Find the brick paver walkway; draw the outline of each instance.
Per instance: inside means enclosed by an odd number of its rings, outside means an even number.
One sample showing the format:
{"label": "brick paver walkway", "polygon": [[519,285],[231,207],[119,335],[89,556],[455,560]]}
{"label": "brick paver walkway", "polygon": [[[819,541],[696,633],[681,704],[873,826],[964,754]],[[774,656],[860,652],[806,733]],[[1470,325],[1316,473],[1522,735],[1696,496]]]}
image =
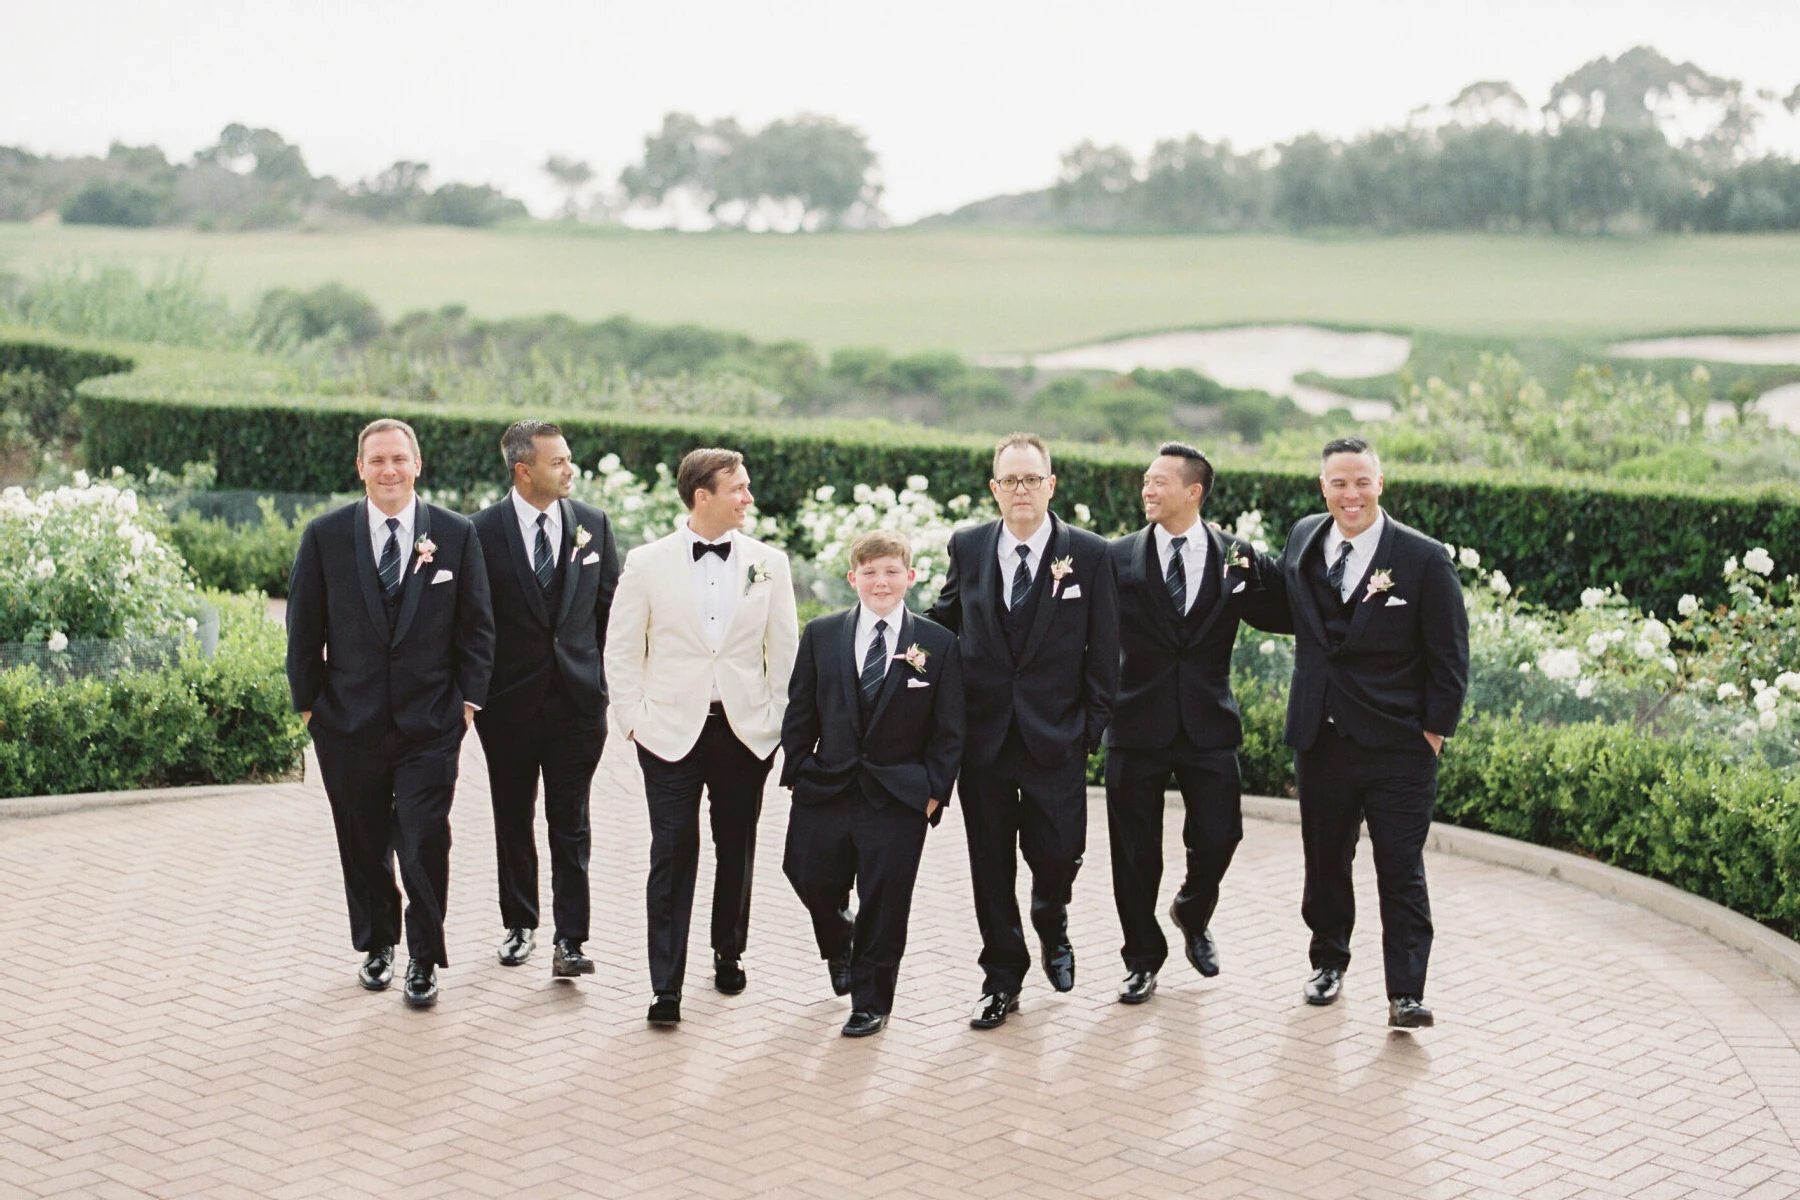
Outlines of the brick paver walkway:
{"label": "brick paver walkway", "polygon": [[480,751],[470,738],[456,813],[448,971],[439,1008],[423,1015],[356,987],[327,808],[315,784],[0,824],[0,925],[8,960],[0,985],[0,1196],[229,1196],[1148,1196],[1376,1198],[1793,1197],[1800,1193],[1800,998],[1793,986],[1694,931],[1550,880],[1444,856],[1429,859],[1439,932],[1430,997],[1443,1025],[1419,1037],[1386,1033],[1372,884],[1364,854],[1363,918],[1344,1001],[1319,1011],[1298,1002],[1305,969],[1297,827],[1251,821],[1216,921],[1225,973],[1203,982],[1176,955],[1152,1003],[1132,1010],[1113,1003],[1119,936],[1110,901],[1103,812],[1092,813],[1090,850],[1073,909],[1079,986],[1061,997],[1034,977],[1021,1015],[994,1033],[966,1028],[979,981],[959,816],[930,835],[894,1023],[868,1041],[838,1037],[847,1002],[833,998],[779,864],[787,803],[772,790],[762,827],[747,993],[729,999],[712,991],[700,938],[679,1031],[647,1029],[642,890],[648,838],[634,760],[611,746],[595,794],[595,976],[577,985],[551,983],[545,948],[523,969],[499,967],[489,818]]}

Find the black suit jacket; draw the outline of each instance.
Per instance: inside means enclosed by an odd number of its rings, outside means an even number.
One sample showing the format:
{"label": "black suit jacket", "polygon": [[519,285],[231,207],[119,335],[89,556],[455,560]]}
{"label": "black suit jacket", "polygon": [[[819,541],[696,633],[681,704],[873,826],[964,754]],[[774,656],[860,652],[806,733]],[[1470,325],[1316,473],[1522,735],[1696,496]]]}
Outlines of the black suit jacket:
{"label": "black suit jacket", "polygon": [[1179,729],[1200,749],[1234,749],[1242,743],[1241,718],[1231,687],[1231,658],[1240,621],[1270,632],[1290,631],[1286,598],[1273,560],[1236,537],[1203,524],[1208,543],[1206,571],[1221,580],[1217,595],[1206,612],[1178,616],[1169,597],[1151,526],[1115,540],[1108,546],[1118,578],[1122,677],[1105,744],[1122,749],[1156,750],[1169,746]]}
{"label": "black suit jacket", "polygon": [[1042,768],[1062,768],[1097,747],[1108,724],[1119,681],[1118,590],[1106,540],[1070,526],[1051,513],[1052,531],[1039,572],[1066,558],[1074,568],[1060,581],[1049,579],[1021,656],[1015,662],[1004,632],[998,598],[1000,520],[958,531],[949,539],[947,580],[928,616],[958,634],[969,713],[967,764],[979,768],[994,760],[1015,717],[1024,746]]}
{"label": "black suit jacket", "polygon": [[[1309,555],[1319,555],[1332,517],[1316,513],[1297,522],[1278,562],[1291,611],[1295,636],[1295,661],[1284,740],[1298,751],[1311,748],[1323,725],[1327,684],[1333,693],[1333,715],[1341,731],[1359,744],[1373,748],[1416,746],[1425,731],[1449,737],[1457,728],[1467,687],[1469,659],[1467,617],[1460,581],[1445,545],[1387,516],[1372,562],[1352,593],[1353,611],[1347,635],[1335,648],[1329,644],[1322,614],[1303,573]],[[1390,574],[1392,588],[1371,594],[1368,583],[1377,570]]]}
{"label": "black suit jacket", "polygon": [[287,674],[295,712],[312,711],[312,728],[348,735],[384,731],[390,722],[407,738],[428,739],[464,729],[464,704],[484,705],[493,664],[494,627],[482,550],[467,517],[415,500],[413,537],[436,543],[430,563],[414,550],[405,569],[397,616],[391,628],[382,601],[364,499],[312,519],[303,533],[291,575],[288,608]]}
{"label": "black suit jacket", "polygon": [[506,721],[531,718],[554,672],[558,672],[572,702],[584,713],[604,715],[607,699],[602,653],[613,596],[621,570],[609,517],[600,509],[578,501],[559,500],[562,540],[557,569],[562,576],[559,604],[550,612],[532,569],[532,552],[524,543],[510,491],[502,500],[471,517],[480,542],[493,605],[496,634],[495,663],[482,719]]}
{"label": "black suit jacket", "polygon": [[932,823],[940,818],[955,782],[964,743],[964,700],[957,639],[948,629],[906,611],[896,643],[902,655],[915,644],[928,654],[922,672],[904,661],[892,661],[866,725],[861,720],[858,691],[860,664],[854,661],[855,624],[859,606],[809,621],[801,636],[782,727],[783,766],[779,785],[792,788],[796,804],[825,803],[855,785],[877,807],[892,800],[924,812],[930,799],[941,801]]}

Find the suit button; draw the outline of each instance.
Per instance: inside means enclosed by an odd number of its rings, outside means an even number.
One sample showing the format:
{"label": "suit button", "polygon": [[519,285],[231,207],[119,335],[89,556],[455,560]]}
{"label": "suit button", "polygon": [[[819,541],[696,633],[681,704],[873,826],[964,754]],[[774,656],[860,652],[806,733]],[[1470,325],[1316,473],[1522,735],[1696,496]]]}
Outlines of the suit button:
{"label": "suit button", "polygon": [[391,661],[399,661],[401,656],[400,652],[397,648],[390,651],[390,657]]}

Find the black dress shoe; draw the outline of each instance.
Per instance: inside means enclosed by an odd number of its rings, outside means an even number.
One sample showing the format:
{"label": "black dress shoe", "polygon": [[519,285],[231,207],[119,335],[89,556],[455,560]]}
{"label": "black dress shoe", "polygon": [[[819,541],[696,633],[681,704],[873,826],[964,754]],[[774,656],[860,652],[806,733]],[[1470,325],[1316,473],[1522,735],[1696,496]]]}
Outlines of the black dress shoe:
{"label": "black dress shoe", "polygon": [[359,984],[365,989],[372,991],[385,990],[390,986],[393,974],[394,946],[384,946],[370,951],[358,973]]}
{"label": "black dress shoe", "polygon": [[1204,927],[1197,933],[1190,931],[1180,918],[1177,906],[1172,903],[1169,916],[1181,934],[1186,956],[1190,964],[1204,977],[1210,978],[1219,975],[1220,968],[1217,948],[1208,927]]}
{"label": "black dress shoe", "polygon": [[865,1037],[881,1031],[887,1022],[889,1014],[872,1012],[864,1010],[854,1010],[841,1030],[843,1037]]}
{"label": "black dress shoe", "polygon": [[535,932],[532,928],[515,927],[508,929],[497,953],[498,960],[502,965],[517,966],[525,963],[534,949]]}
{"label": "black dress shoe", "polygon": [[1434,1026],[1434,1017],[1432,1011],[1424,1006],[1418,997],[1400,996],[1391,999],[1388,1024],[1390,1028],[1401,1029],[1429,1028]]}
{"label": "black dress shoe", "polygon": [[1137,971],[1127,975],[1118,990],[1117,998],[1120,1003],[1134,1005],[1143,1004],[1151,997],[1156,989],[1157,981],[1156,973],[1152,971]]}
{"label": "black dress shoe", "polygon": [[1004,992],[983,994],[970,1020],[970,1027],[978,1029],[992,1029],[1004,1024],[1008,1015],[1019,1011],[1019,1002],[1017,996]]}
{"label": "black dress shoe", "polygon": [[714,959],[715,969],[715,989],[724,994],[735,995],[744,991],[747,985],[747,977],[738,959],[726,960],[715,951]]}
{"label": "black dress shoe", "polygon": [[569,939],[557,939],[554,945],[554,951],[552,969],[553,978],[570,978],[581,975],[593,974],[595,970],[594,962],[583,954],[578,944]]}
{"label": "black dress shoe", "polygon": [[1315,1006],[1326,1006],[1335,1002],[1340,994],[1344,972],[1342,968],[1324,967],[1317,970],[1304,987],[1303,994],[1306,1003]]}
{"label": "black dress shoe", "polygon": [[841,953],[828,957],[827,964],[834,995],[843,996],[850,992],[852,984],[851,973],[851,947],[846,947]]}
{"label": "black dress shoe", "polygon": [[438,997],[438,989],[435,976],[435,967],[432,963],[416,959],[409,959],[402,996],[407,1006],[417,1009],[425,1009],[434,1006]]}
{"label": "black dress shoe", "polygon": [[1072,946],[1065,940],[1057,943],[1046,941],[1042,944],[1042,964],[1045,973],[1055,991],[1065,993],[1073,990],[1075,979],[1075,962]]}
{"label": "black dress shoe", "polygon": [[681,1019],[680,1010],[680,997],[675,995],[658,995],[648,1011],[647,1020],[649,1024],[661,1027],[671,1027],[679,1024]]}

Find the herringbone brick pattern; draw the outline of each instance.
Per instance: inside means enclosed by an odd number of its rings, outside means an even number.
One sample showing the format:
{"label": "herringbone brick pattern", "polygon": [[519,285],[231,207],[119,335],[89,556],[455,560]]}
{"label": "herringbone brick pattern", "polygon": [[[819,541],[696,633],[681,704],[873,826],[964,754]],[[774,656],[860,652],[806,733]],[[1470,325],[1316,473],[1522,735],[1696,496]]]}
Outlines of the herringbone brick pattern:
{"label": "herringbone brick pattern", "polygon": [[[1699,933],[1556,882],[1454,858],[1429,858],[1439,935],[1430,997],[1442,1025],[1417,1037],[1386,1033],[1372,879],[1363,863],[1357,957],[1339,1006],[1315,1011],[1298,1002],[1305,969],[1297,827],[1251,821],[1215,922],[1226,970],[1204,982],[1176,954],[1148,1006],[1117,1006],[1117,935],[1099,806],[1073,915],[1079,986],[1060,997],[1034,977],[1020,1015],[993,1033],[966,1028],[980,978],[958,813],[930,835],[893,1024],[867,1041],[837,1036],[848,1004],[831,996],[801,909],[779,871],[786,797],[772,788],[763,820],[747,992],[730,999],[711,991],[702,920],[680,1029],[647,1029],[642,887],[648,840],[634,758],[611,745],[594,793],[595,976],[574,985],[551,982],[545,945],[525,968],[500,968],[489,817],[480,750],[470,738],[454,820],[449,968],[438,1009],[422,1014],[356,987],[329,817],[316,784],[0,824],[0,928],[9,962],[0,980],[0,1195],[109,1197],[778,1196],[1171,1196],[1563,1200],[1566,1196],[1794,1198],[1800,1187],[1800,992]],[[1167,836],[1172,870],[1180,813],[1171,809]]]}

